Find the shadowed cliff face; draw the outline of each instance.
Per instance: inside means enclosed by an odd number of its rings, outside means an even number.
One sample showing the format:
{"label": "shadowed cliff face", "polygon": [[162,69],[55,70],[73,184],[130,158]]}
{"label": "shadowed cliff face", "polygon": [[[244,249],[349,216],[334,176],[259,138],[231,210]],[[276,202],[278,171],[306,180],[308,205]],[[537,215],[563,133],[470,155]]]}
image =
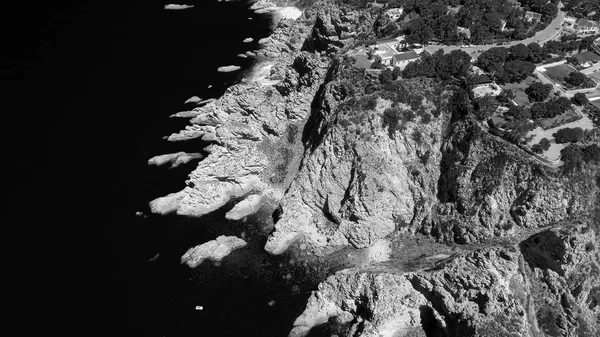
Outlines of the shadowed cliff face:
{"label": "shadowed cliff face", "polygon": [[421,79],[395,83],[384,86],[373,83],[374,87],[366,90],[361,85],[369,85],[360,72],[344,61],[338,61],[330,69],[331,80],[321,88],[305,131],[306,149],[300,170],[281,202],[281,212],[274,232],[265,249],[274,253],[282,252],[295,240],[304,235],[307,242],[315,247],[352,245],[357,248],[368,247],[397,229],[406,231],[426,218],[435,200],[440,155],[439,146],[445,116],[439,112],[444,103],[443,97],[434,95],[435,87],[431,81]]}

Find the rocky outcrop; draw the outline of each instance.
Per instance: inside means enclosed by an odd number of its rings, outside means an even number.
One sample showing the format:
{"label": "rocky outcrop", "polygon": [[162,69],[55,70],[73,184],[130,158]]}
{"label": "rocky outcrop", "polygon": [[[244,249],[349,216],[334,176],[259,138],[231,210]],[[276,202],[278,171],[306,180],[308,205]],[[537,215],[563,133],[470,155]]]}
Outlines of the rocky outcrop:
{"label": "rocky outcrop", "polygon": [[[439,144],[444,116],[424,122],[412,112],[408,101],[411,91],[420,92],[422,96],[415,96],[415,111],[419,110],[421,116],[434,115],[442,102],[434,103],[436,99],[430,82],[408,81],[394,88],[394,98],[386,98],[386,92],[376,92],[367,96],[344,97],[345,72],[355,72],[343,63],[334,78],[323,90],[314,116],[313,133],[299,173],[281,201],[281,209],[275,231],[267,241],[266,249],[273,254],[282,254],[297,238],[304,237],[314,248],[350,245],[359,248],[369,247],[378,240],[390,234],[398,228],[421,222],[428,214],[435,201],[439,162],[441,158]],[[413,115],[402,123],[403,130],[393,130],[396,126],[388,125],[391,113]],[[361,101],[373,102],[371,107],[355,106]]]}
{"label": "rocky outcrop", "polygon": [[[181,141],[197,139],[212,143],[209,149],[210,153],[189,176],[186,189],[151,202],[151,209],[158,213],[175,212],[182,215],[200,216],[220,208],[233,198],[242,197],[248,194],[264,196],[268,199],[279,198],[291,180],[288,176],[292,170],[291,163],[297,162],[302,153],[298,149],[300,145],[287,131],[292,124],[301,124],[310,113],[314,96],[325,79],[330,60],[315,53],[301,50],[303,43],[310,35],[313,26],[321,7],[317,6],[308,10],[296,21],[282,18],[272,35],[263,41],[262,49],[257,52],[257,56],[272,63],[270,72],[265,81],[259,82],[250,80],[231,87],[217,100],[192,110],[180,113],[175,117],[189,117],[191,124],[183,130],[168,137],[168,141]],[[257,9],[268,5],[268,1],[254,4]],[[330,7],[334,16],[339,9],[329,4],[322,4]],[[254,210],[254,207],[241,206],[237,209]]]}
{"label": "rocky outcrop", "polygon": [[592,183],[594,175],[593,171],[572,175],[561,174],[559,170],[547,167],[535,161],[522,150],[507,142],[485,132],[474,122],[468,118],[451,124],[449,131],[449,136],[442,146],[441,175],[438,186],[438,206],[429,221],[423,222],[421,230],[442,240],[463,243],[479,242],[488,238],[515,235],[528,229],[545,227],[564,220],[573,219],[583,216],[597,203],[595,197],[598,187]]}
{"label": "rocky outcrop", "polygon": [[149,165],[161,166],[167,163],[171,163],[171,169],[180,166],[178,165],[186,164],[192,160],[199,159],[203,157],[203,155],[199,153],[192,153],[178,152],[176,153],[160,155],[153,157],[148,160]]}
{"label": "rocky outcrop", "polygon": [[596,336],[600,327],[598,267],[599,256],[598,239],[589,226],[550,229],[532,236],[521,243],[520,247],[497,247],[483,248],[467,253],[459,253],[438,263],[435,267],[414,272],[403,271],[399,268],[365,268],[339,272],[320,284],[309,300],[305,311],[295,322],[290,336],[325,335],[335,334],[341,336]]}
{"label": "rocky outcrop", "polygon": [[207,259],[208,259],[214,262],[219,262],[233,251],[237,249],[245,247],[247,245],[245,241],[234,236],[220,236],[215,239],[195,247],[189,249],[181,258],[181,263],[186,263],[190,268],[195,268]]}

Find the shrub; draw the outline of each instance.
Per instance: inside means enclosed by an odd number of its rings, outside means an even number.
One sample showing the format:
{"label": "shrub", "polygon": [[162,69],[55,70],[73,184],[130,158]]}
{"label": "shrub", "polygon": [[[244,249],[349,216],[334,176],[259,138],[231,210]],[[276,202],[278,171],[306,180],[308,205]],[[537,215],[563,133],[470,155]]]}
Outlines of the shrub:
{"label": "shrub", "polygon": [[588,146],[583,149],[583,159],[587,162],[589,162],[600,163],[600,146],[596,145],[597,144],[593,144]]}
{"label": "shrub", "polygon": [[421,116],[421,122],[425,124],[427,124],[431,122],[431,118],[432,118],[431,114],[427,113],[426,113]]}
{"label": "shrub", "polygon": [[583,129],[582,129],[578,127],[576,128],[565,128],[558,130],[555,134],[554,132],[553,136],[555,139],[556,143],[560,144],[565,143],[573,143],[577,142],[581,140],[583,136]]}
{"label": "shrub", "polygon": [[550,141],[546,138],[542,138],[539,143],[532,146],[532,151],[536,153],[540,154],[549,149],[551,144],[550,145]]}
{"label": "shrub", "polygon": [[589,103],[589,101],[586,95],[582,93],[576,93],[572,99],[572,102],[577,105],[579,106],[583,106]]}
{"label": "shrub", "polygon": [[401,117],[402,121],[407,122],[413,122],[416,116],[415,112],[411,111],[413,110],[402,110],[401,113]]}
{"label": "shrub", "polygon": [[570,73],[564,78],[565,82],[575,87],[579,86],[586,82],[587,77],[583,74],[579,72],[575,71]]}
{"label": "shrub", "polygon": [[380,73],[379,78],[380,83],[384,84],[389,83],[393,80],[393,76],[392,72],[393,71],[388,68],[386,68]]}
{"label": "shrub", "polygon": [[375,109],[377,105],[378,98],[377,96],[373,96],[367,100],[366,104],[366,108],[369,110],[373,110]]}

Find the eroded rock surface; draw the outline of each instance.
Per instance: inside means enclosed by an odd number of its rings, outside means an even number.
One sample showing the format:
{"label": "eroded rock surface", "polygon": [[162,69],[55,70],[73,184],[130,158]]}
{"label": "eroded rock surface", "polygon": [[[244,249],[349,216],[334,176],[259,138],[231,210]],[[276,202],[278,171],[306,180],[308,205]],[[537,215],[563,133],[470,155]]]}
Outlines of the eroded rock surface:
{"label": "eroded rock surface", "polygon": [[181,258],[181,263],[186,263],[190,268],[195,268],[207,259],[215,262],[219,262],[233,251],[246,246],[247,245],[245,241],[234,236],[220,236],[215,239],[195,247],[189,249]]}
{"label": "eroded rock surface", "polygon": [[295,322],[290,336],[324,335],[353,336],[595,336],[600,332],[598,298],[599,294],[598,263],[600,259],[597,236],[589,234],[591,224],[566,228],[553,228],[527,238],[519,246],[481,248],[472,252],[458,253],[438,263],[435,267],[414,272],[403,272],[401,267],[387,269],[386,273],[374,268],[353,269],[339,272],[320,284],[309,300],[305,311]]}
{"label": "eroded rock surface", "polygon": [[[186,189],[151,202],[152,210],[161,213],[176,211],[180,215],[201,216],[222,207],[233,197],[240,197],[250,193],[267,197],[280,196],[290,182],[293,169],[290,165],[298,161],[302,152],[296,137],[287,132],[291,125],[301,124],[311,112],[311,105],[318,88],[324,81],[331,60],[311,51],[301,50],[304,41],[315,35],[312,30],[317,17],[327,15],[320,6],[308,9],[297,20],[281,19],[272,35],[263,41],[262,49],[256,52],[258,57],[272,62],[270,73],[264,82],[249,81],[229,87],[222,97],[201,107],[174,115],[174,117],[191,117],[191,125],[167,138],[170,142],[197,139],[212,143],[210,153],[189,176]],[[343,16],[337,7],[328,5],[332,15]],[[253,5],[257,8],[273,5],[265,0]],[[346,44],[352,43],[353,39],[347,39]],[[349,9],[345,9],[349,14],[354,12]],[[354,25],[364,25],[357,21]]]}

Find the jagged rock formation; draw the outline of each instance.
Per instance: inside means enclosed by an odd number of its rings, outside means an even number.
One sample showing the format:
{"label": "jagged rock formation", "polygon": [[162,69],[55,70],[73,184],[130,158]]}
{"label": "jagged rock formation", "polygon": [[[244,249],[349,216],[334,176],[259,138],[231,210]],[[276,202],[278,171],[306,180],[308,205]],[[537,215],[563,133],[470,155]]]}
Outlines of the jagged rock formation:
{"label": "jagged rock formation", "polygon": [[199,153],[192,153],[178,152],[176,153],[166,154],[153,157],[148,160],[149,165],[161,166],[167,163],[171,163],[171,169],[180,166],[178,165],[186,164],[192,160],[201,158],[204,156]]}
{"label": "jagged rock formation", "polygon": [[[292,242],[303,234],[316,247],[351,245],[357,248],[367,247],[394,231],[396,227],[420,221],[433,205],[439,173],[436,163],[440,161],[439,142],[444,117],[435,119],[423,124],[420,118],[403,123],[405,130],[392,132],[386,123],[387,117],[385,111],[391,107],[404,111],[411,110],[409,102],[395,101],[371,94],[366,99],[374,101],[372,109],[354,106],[356,98],[341,105],[346,78],[341,74],[341,78],[328,83],[321,94],[314,121],[314,134],[310,136],[313,146],[308,147],[299,173],[282,200],[280,218],[276,224],[276,231],[269,239],[266,249],[275,254],[285,251]],[[419,80],[406,82],[395,89],[400,96],[416,90],[424,95],[416,98],[422,116],[434,114],[441,102],[434,103],[435,95],[432,89]],[[360,123],[343,127],[349,122],[347,118],[361,118]],[[350,66],[346,64],[338,67],[339,72],[355,70],[341,68]],[[351,115],[359,108],[358,116]],[[356,92],[355,96],[360,98],[362,93]]]}
{"label": "jagged rock formation", "polygon": [[[203,106],[173,116],[191,119],[189,127],[168,137],[171,142],[199,138],[212,143],[205,150],[209,154],[188,177],[187,188],[150,202],[152,212],[199,216],[218,210],[233,199],[238,203],[225,215],[229,219],[242,219],[265,204],[280,205],[274,215],[275,227],[264,248],[274,255],[290,249],[320,257],[356,251],[355,262],[350,263],[352,252],[340,265],[352,267],[327,278],[312,295],[303,314],[296,321],[291,336],[597,336],[600,332],[600,280],[598,225],[600,220],[598,167],[592,165],[570,175],[537,162],[519,148],[489,133],[470,115],[468,107],[457,105],[455,98],[459,84],[445,86],[435,80],[421,78],[384,83],[368,80],[339,54],[358,40],[370,36],[379,11],[320,1],[295,21],[282,19],[271,36],[260,40],[261,50],[245,54],[259,57],[270,74],[229,88],[222,97]],[[422,237],[437,241],[429,253],[415,256],[399,239]],[[269,1],[258,1],[255,9],[270,7]],[[193,254],[186,254],[186,261],[201,261]],[[414,268],[423,261],[434,266]],[[452,248],[438,249],[445,244]]]}
{"label": "jagged rock formation", "polygon": [[311,297],[304,312],[296,321],[289,336],[393,336],[397,337],[408,336],[596,336],[600,331],[600,309],[598,300],[600,281],[598,238],[586,225],[563,228],[553,228],[527,238],[519,246],[481,248],[469,253],[459,253],[438,263],[435,267],[415,272],[402,271],[402,268],[389,268],[385,271],[369,269],[342,271],[324,281]]}
{"label": "jagged rock formation", "polygon": [[[422,80],[404,80],[388,87],[357,82],[354,71],[341,63],[330,70],[329,81],[320,92],[310,126],[313,130],[309,137],[300,171],[282,200],[275,231],[266,246],[267,250],[275,254],[283,252],[297,239],[302,238],[315,247],[352,245],[357,248],[367,247],[396,230],[405,233],[424,233],[445,242],[474,243],[497,237],[517,236],[528,229],[545,227],[561,221],[585,216],[596,202],[595,170],[575,175],[564,175],[558,170],[543,166],[519,148],[482,130],[481,126],[467,115],[459,116],[449,100],[450,93],[441,94],[441,88]],[[371,108],[356,102],[374,101]],[[351,94],[347,94],[349,78],[353,85]],[[361,85],[370,89],[368,94]]]}
{"label": "jagged rock formation", "polygon": [[189,249],[181,258],[181,263],[186,263],[189,267],[194,268],[201,264],[204,260],[209,259],[215,262],[219,262],[234,250],[245,247],[247,244],[245,241],[234,236],[220,236],[213,240]]}
{"label": "jagged rock formation", "polygon": [[[176,212],[181,215],[200,216],[222,207],[233,197],[242,197],[247,194],[263,195],[277,203],[293,174],[293,166],[300,159],[302,145],[296,140],[301,135],[294,131],[310,113],[313,99],[319,87],[323,82],[330,60],[308,50],[302,50],[304,41],[316,34],[312,29],[317,18],[329,15],[344,16],[357,16],[358,12],[347,9],[342,10],[335,6],[326,5],[309,9],[296,22],[282,18],[271,36],[267,38],[257,56],[272,63],[268,84],[250,81],[230,87],[221,98],[206,105],[177,115],[177,117],[191,117],[191,124],[183,130],[168,137],[168,141],[181,141],[198,138],[214,143],[207,149],[209,154],[190,175],[187,184],[183,190],[155,200],[149,204],[153,212],[161,213]],[[268,6],[268,2],[262,1],[255,4],[256,8]],[[347,20],[347,27],[353,23]],[[362,22],[355,25],[368,25]],[[351,38],[346,43],[353,43]]]}

